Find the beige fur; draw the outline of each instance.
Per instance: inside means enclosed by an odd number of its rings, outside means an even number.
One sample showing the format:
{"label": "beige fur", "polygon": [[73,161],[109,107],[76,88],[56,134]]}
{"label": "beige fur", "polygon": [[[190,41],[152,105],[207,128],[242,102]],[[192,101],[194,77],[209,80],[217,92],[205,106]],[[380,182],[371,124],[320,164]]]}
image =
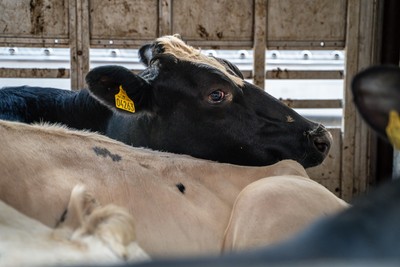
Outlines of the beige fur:
{"label": "beige fur", "polygon": [[72,191],[68,207],[66,220],[56,229],[52,229],[22,214],[0,201],[0,266],[50,266],[59,265],[105,263],[120,263],[128,261],[141,261],[150,259],[146,253],[140,248],[136,242],[133,217],[123,208],[113,205],[100,206],[82,185],[77,185]]}
{"label": "beige fur", "polygon": [[175,35],[171,36],[164,36],[157,39],[156,42],[162,45],[165,51],[164,54],[170,54],[180,60],[189,61],[196,63],[206,64],[211,66],[219,70],[227,76],[231,80],[237,85],[241,87],[244,85],[244,81],[241,78],[231,74],[226,70],[225,66],[218,61],[214,58],[202,54],[200,50],[196,49],[195,48],[184,43],[180,38]]}
{"label": "beige fur", "polygon": [[[252,240],[256,238],[259,245],[270,243],[270,233],[278,233],[273,240],[286,239],[288,235],[301,229],[321,214],[329,214],[347,206],[341,200],[334,196],[323,187],[310,179],[302,166],[294,161],[286,160],[270,166],[258,167],[246,167],[197,159],[187,156],[153,151],[141,148],[134,148],[98,134],[74,131],[54,126],[35,126],[12,122],[0,121],[0,135],[3,139],[0,143],[0,199],[21,212],[49,226],[55,226],[68,205],[71,191],[76,184],[84,184],[89,192],[94,192],[99,203],[104,204],[110,203],[127,208],[130,214],[134,215],[137,241],[150,256],[182,256],[220,253],[224,239],[231,229],[233,234],[248,232],[246,243],[238,244],[239,239],[226,239],[225,248],[243,248],[248,244],[252,246]],[[297,226],[291,223],[297,218],[290,213],[267,216],[262,223],[252,223],[249,230],[247,224],[240,223],[253,220],[245,210],[272,210],[276,203],[289,203],[287,207],[292,207],[301,199],[305,200],[312,209],[305,207],[296,207],[296,213],[311,211]],[[277,191],[273,196],[274,202],[267,198],[252,197],[252,190],[248,190],[253,183],[264,189],[257,192],[257,196],[262,196],[263,192]],[[111,154],[120,155],[119,162],[95,153],[94,147],[105,149]],[[66,222],[75,227],[77,222],[85,222],[84,212],[76,220],[66,217]],[[181,183],[186,188],[183,194],[176,186]],[[272,230],[263,226],[272,222],[276,225]],[[123,250],[109,251],[113,254],[123,255]],[[99,245],[104,246],[103,242],[91,234]],[[302,190],[296,190],[300,183]],[[119,242],[125,242],[121,239],[114,238]],[[323,198],[325,204],[320,206]]]}

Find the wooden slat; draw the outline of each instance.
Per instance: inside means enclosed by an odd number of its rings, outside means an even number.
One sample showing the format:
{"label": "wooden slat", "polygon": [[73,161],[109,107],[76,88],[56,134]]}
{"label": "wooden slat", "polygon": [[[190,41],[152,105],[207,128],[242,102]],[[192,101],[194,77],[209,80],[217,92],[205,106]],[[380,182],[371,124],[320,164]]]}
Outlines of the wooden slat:
{"label": "wooden slat", "polygon": [[[267,71],[266,74],[265,78],[268,79],[343,79],[344,75],[343,71],[299,71],[275,69],[277,70]],[[247,79],[252,79],[253,77],[252,71],[242,71],[243,76]]]}
{"label": "wooden slat", "polygon": [[[253,41],[234,41],[236,40],[228,41],[218,41],[208,40],[204,41],[191,39],[185,36],[182,36],[185,42],[194,47],[203,49],[251,49],[253,45]],[[144,44],[149,42],[153,42],[154,38],[150,38],[134,39],[131,40],[114,38],[112,39],[107,39],[91,38],[90,44],[92,48],[105,48],[109,47],[116,48],[138,48]]]}
{"label": "wooden slat", "polygon": [[69,39],[61,38],[14,38],[0,37],[0,46],[7,47],[61,47],[69,47]]}
{"label": "wooden slat", "polygon": [[342,198],[346,200],[351,200],[353,196],[367,189],[371,169],[370,156],[370,131],[358,113],[352,101],[352,97],[350,88],[353,76],[362,69],[377,62],[376,54],[377,50],[376,43],[379,38],[374,38],[377,30],[376,22],[379,20],[377,14],[378,9],[375,1],[348,0],[348,14],[346,44],[346,54],[347,58],[344,97],[344,131],[342,163]]}
{"label": "wooden slat", "polygon": [[249,49],[253,48],[253,40],[247,41],[230,40],[226,41],[204,40],[206,41],[200,40],[195,40],[188,38],[185,36],[183,36],[186,42],[187,39],[188,44],[193,45],[191,46],[199,47],[203,49]]}
{"label": "wooden slat", "polygon": [[254,11],[254,42],[253,55],[254,53],[253,60],[253,83],[263,89],[264,89],[265,85],[265,61],[266,55],[265,57],[266,43],[266,31],[265,26],[267,21],[266,12],[267,4],[268,0],[255,0]]}
{"label": "wooden slat", "polygon": [[309,41],[267,41],[267,48],[270,50],[276,49],[285,50],[302,50],[306,49],[311,50],[340,50],[344,49],[345,43],[344,41],[329,41],[315,40],[311,40]]}
{"label": "wooden slat", "polygon": [[278,68],[278,69],[273,70],[271,71],[267,71],[267,75],[266,78],[269,79],[343,79],[344,75],[343,71],[294,71],[282,70]]}
{"label": "wooden slat", "polygon": [[345,100],[344,109],[344,133],[342,153],[342,198],[348,201],[352,199],[354,191],[354,182],[353,178],[355,174],[354,169],[354,158],[356,127],[356,112],[354,104],[351,101],[352,97],[350,88],[351,84],[351,77],[356,74],[358,70],[359,48],[359,43],[360,11],[361,0],[349,0],[347,11],[349,15],[347,19],[346,54],[347,58],[345,84],[344,96]]}
{"label": "wooden slat", "polygon": [[292,108],[342,108],[343,104],[341,99],[323,100],[321,99],[315,100],[309,99],[311,100],[306,100],[300,99],[302,100],[294,99],[279,99],[288,106]]}
{"label": "wooden slat", "polygon": [[5,78],[15,78],[13,77],[22,78],[69,78],[70,74],[70,73],[69,69],[62,68],[54,69],[50,69],[28,68],[0,68],[0,77]]}
{"label": "wooden slat", "polygon": [[78,0],[74,1],[70,0],[70,19],[71,29],[70,33],[71,73],[71,89],[76,90],[85,87],[85,76],[89,70],[89,49],[90,45],[89,20],[89,0]]}
{"label": "wooden slat", "polygon": [[159,0],[159,36],[174,34],[172,31],[172,0]]}
{"label": "wooden slat", "polygon": [[126,49],[135,49],[140,48],[143,44],[148,43],[154,41],[154,38],[144,39],[127,40],[109,39],[100,39],[92,38],[90,41],[90,47],[93,48],[117,48],[121,49],[125,48]]}
{"label": "wooden slat", "polygon": [[[358,69],[360,70],[366,67],[377,63],[380,52],[380,48],[379,44],[380,38],[375,35],[378,33],[378,27],[379,23],[382,19],[381,14],[379,14],[379,1],[374,2],[370,1],[368,4],[362,3],[361,7],[360,30],[361,41],[359,44],[359,51],[360,55],[358,61]],[[354,191],[356,194],[360,194],[368,189],[371,178],[371,164],[370,160],[371,150],[371,144],[372,138],[370,129],[360,115],[356,115],[356,128],[355,151],[354,155],[355,159],[353,168],[355,172],[354,179]]]}

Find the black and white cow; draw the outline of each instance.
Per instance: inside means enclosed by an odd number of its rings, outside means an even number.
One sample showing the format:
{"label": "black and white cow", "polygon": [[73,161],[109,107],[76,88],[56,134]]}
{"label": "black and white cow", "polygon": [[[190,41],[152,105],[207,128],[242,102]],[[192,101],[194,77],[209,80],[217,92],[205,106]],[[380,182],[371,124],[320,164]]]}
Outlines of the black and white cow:
{"label": "black and white cow", "polygon": [[[320,220],[295,237],[278,245],[257,250],[219,257],[156,261],[145,264],[133,265],[128,266],[157,267],[179,267],[184,266],[197,267],[220,267],[279,266],[399,266],[400,262],[400,179],[395,179],[370,193],[358,199],[353,206],[338,214]],[[355,104],[362,115],[373,128],[383,136],[393,142],[397,142],[396,137],[400,135],[400,117],[391,118],[390,112],[400,113],[400,68],[392,66],[376,66],[367,69],[359,73],[353,80],[352,87]],[[395,128],[391,129],[391,124],[396,124]]]}
{"label": "black and white cow", "polygon": [[152,43],[142,47],[139,52],[141,60],[147,68],[137,75],[122,66],[104,66],[96,68],[89,72],[86,78],[89,90],[73,91],[25,86],[0,89],[0,119],[12,120],[29,123],[41,121],[62,123],[77,129],[86,129],[99,132],[130,145],[183,154],[187,154],[200,158],[243,165],[268,165],[283,159],[294,159],[307,168],[320,164],[328,153],[331,143],[331,136],[323,126],[307,120],[259,88],[245,81],[238,68],[225,60],[202,55],[199,50],[187,45],[180,39],[174,36],[163,36]]}

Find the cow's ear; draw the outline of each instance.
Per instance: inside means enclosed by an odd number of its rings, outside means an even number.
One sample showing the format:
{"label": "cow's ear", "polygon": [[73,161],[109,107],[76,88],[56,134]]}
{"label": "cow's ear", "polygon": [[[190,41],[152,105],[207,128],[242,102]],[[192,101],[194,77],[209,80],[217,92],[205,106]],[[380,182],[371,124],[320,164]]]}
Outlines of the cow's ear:
{"label": "cow's ear", "polygon": [[142,46],[141,46],[138,52],[139,57],[141,64],[142,62],[145,66],[149,66],[150,62],[153,57],[153,51],[154,45],[152,44],[147,44]]}
{"label": "cow's ear", "polygon": [[[390,128],[399,123],[399,121],[392,121],[396,119],[395,114],[400,112],[400,69],[396,66],[373,66],[361,72],[355,76],[352,82],[352,89],[354,102],[360,113],[369,125],[383,137],[387,139],[387,130],[391,130]],[[400,135],[400,128],[397,133]]]}
{"label": "cow's ear", "polygon": [[144,79],[134,74],[128,69],[121,66],[102,66],[93,69],[86,75],[86,82],[88,85],[89,91],[100,101],[113,109],[123,112],[134,113],[150,109],[151,85]]}

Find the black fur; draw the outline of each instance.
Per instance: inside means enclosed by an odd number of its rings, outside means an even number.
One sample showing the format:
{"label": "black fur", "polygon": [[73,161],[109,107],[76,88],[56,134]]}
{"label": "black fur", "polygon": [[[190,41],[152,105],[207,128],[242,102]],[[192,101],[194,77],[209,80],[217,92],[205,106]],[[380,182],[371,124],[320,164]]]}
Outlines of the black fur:
{"label": "black fur", "polygon": [[176,186],[181,193],[184,194],[186,189],[184,185],[182,183],[178,183],[177,185],[176,183]]}
{"label": "black fur", "polygon": [[84,129],[106,133],[108,121],[112,115],[112,111],[101,104],[92,97],[87,90],[83,90],[76,92],[52,88],[47,88],[22,86],[20,87],[7,87],[0,90],[0,119],[16,121],[28,123],[41,122],[61,123],[76,129]]}

